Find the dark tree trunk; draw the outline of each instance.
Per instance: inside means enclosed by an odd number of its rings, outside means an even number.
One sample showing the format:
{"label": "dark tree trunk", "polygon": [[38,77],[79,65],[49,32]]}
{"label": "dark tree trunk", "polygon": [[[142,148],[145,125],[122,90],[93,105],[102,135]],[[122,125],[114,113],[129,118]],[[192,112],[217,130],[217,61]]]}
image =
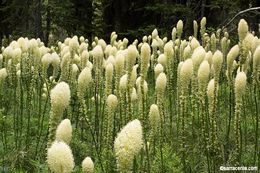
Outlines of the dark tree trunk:
{"label": "dark tree trunk", "polygon": [[30,29],[29,26],[30,28],[29,22],[30,16],[29,12],[30,6],[30,0],[27,0],[26,2],[25,15],[26,17],[25,22],[26,20],[25,27],[25,33],[29,34],[30,33]]}
{"label": "dark tree trunk", "polygon": [[35,14],[36,14],[35,21],[35,36],[36,38],[40,38],[42,41],[43,37],[42,24],[42,14],[41,16],[42,8],[42,0],[38,0],[36,1],[36,5]]}
{"label": "dark tree trunk", "polygon": [[114,28],[116,32],[120,32],[121,30],[121,21],[120,23],[121,19],[121,1],[119,0],[115,0],[114,3],[114,11],[115,11],[114,15],[115,13],[114,17],[115,25],[114,23]]}
{"label": "dark tree trunk", "polygon": [[205,15],[205,12],[206,0],[202,0],[201,5],[201,17],[202,19]]}
{"label": "dark tree trunk", "polygon": [[51,26],[51,16],[50,11],[50,7],[48,4],[47,8],[47,12],[46,23],[46,31],[44,43],[46,47],[47,45],[48,47],[49,37]]}
{"label": "dark tree trunk", "polygon": [[4,33],[0,32],[0,47],[2,47],[2,44],[3,34]]}
{"label": "dark tree trunk", "polygon": [[125,28],[127,28],[129,24],[129,20],[126,20],[128,16],[127,15],[127,14],[130,4],[129,0],[125,0],[123,1],[119,0],[115,0],[113,5],[115,13],[114,14],[114,23],[115,21],[114,27],[116,32],[121,32],[125,30]]}

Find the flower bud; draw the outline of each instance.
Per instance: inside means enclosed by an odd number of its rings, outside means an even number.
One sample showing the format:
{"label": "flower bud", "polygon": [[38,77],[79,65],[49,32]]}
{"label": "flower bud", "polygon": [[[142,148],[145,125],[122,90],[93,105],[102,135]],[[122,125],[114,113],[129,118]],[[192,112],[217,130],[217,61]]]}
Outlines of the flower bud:
{"label": "flower bud", "polygon": [[52,58],[50,53],[45,54],[42,58],[41,61],[44,67],[47,68],[49,65],[50,64],[52,63]]}
{"label": "flower bud", "polygon": [[163,93],[164,92],[166,88],[167,78],[165,74],[166,73],[160,73],[156,80],[155,90],[158,92]]}
{"label": "flower bud", "polygon": [[215,80],[213,79],[212,78],[208,84],[207,89],[208,102],[210,103],[213,102],[214,98],[214,94],[215,84]]}
{"label": "flower bud", "polygon": [[253,55],[253,69],[257,72],[259,70],[260,66],[260,44],[256,49]]}
{"label": "flower bud", "polygon": [[176,26],[177,32],[178,37],[181,37],[183,30],[183,21],[181,20],[180,19],[177,23],[177,28]]}
{"label": "flower bud", "polygon": [[70,101],[70,89],[68,84],[64,82],[60,82],[52,89],[50,95],[51,101],[52,111],[55,112],[59,114],[63,112],[68,106]]}
{"label": "flower bud", "polygon": [[1,70],[0,68],[0,85],[1,83],[7,76],[7,72],[6,68],[2,68]]}
{"label": "flower bud", "polygon": [[118,101],[117,97],[113,94],[110,94],[107,98],[107,103],[108,107],[112,110],[115,110],[116,106],[117,108]]}
{"label": "flower bud", "polygon": [[158,63],[164,66],[165,68],[167,64],[167,59],[165,55],[164,54],[160,54],[158,58]]}
{"label": "flower bud", "polygon": [[85,173],[93,173],[94,171],[94,164],[91,158],[90,157],[86,157],[82,162],[82,172]]}
{"label": "flower bud", "polygon": [[246,36],[248,32],[248,26],[247,22],[243,19],[242,18],[239,22],[238,26],[238,30],[239,40],[242,41]]}
{"label": "flower bud", "polygon": [[184,88],[188,87],[188,85],[190,81],[193,71],[193,63],[191,59],[187,59],[186,62],[185,60],[181,67],[180,74],[180,82],[182,87]]}
{"label": "flower bud", "polygon": [[193,63],[194,69],[196,71],[197,71],[202,61],[204,60],[206,53],[203,47],[201,46],[200,46],[196,48],[193,53],[191,58]]}
{"label": "flower bud", "polygon": [[136,62],[136,59],[138,55],[138,52],[135,46],[134,45],[130,45],[127,50],[126,58],[127,70],[130,71],[131,71],[133,66]]}
{"label": "flower bud", "polygon": [[246,89],[246,82],[247,78],[245,73],[244,72],[241,72],[237,73],[237,75],[235,81],[235,95],[237,99],[242,98],[242,96]]}
{"label": "flower bud", "polygon": [[213,60],[214,74],[218,76],[220,73],[223,61],[223,56],[222,51],[221,53],[218,49],[213,55]]}
{"label": "flower bud", "polygon": [[78,77],[78,93],[79,91],[81,95],[85,95],[84,94],[87,88],[89,88],[92,81],[92,77],[91,70],[89,67],[85,67],[81,72]]}
{"label": "flower bud", "polygon": [[203,90],[206,85],[208,81],[210,72],[210,67],[208,62],[207,61],[203,61],[200,65],[198,72],[198,80],[199,86],[204,87],[202,88]]}
{"label": "flower bud", "polygon": [[71,51],[76,51],[77,50],[79,46],[78,38],[79,37],[75,36],[71,39],[70,39],[69,43],[69,47]]}
{"label": "flower bud", "polygon": [[53,66],[57,67],[58,65],[59,67],[60,62],[60,58],[56,52],[55,52],[51,54],[51,57],[52,61],[51,61]]}
{"label": "flower bud", "polygon": [[138,99],[137,93],[135,88],[133,87],[131,95],[131,99],[133,103],[134,102]]}
{"label": "flower bud", "polygon": [[71,123],[69,119],[65,119],[63,120],[62,120],[60,124],[58,126],[56,130],[56,140],[58,141],[62,141],[66,143],[68,146],[70,142],[72,137],[72,128]]}
{"label": "flower bud", "polygon": [[152,33],[152,38],[154,39],[158,36],[158,32],[157,29],[154,29]]}
{"label": "flower bud", "polygon": [[236,58],[239,54],[239,47],[240,46],[237,45],[233,46],[230,50],[227,55],[227,69],[230,76],[233,71],[233,63]]}
{"label": "flower bud", "polygon": [[164,68],[160,63],[156,65],[154,69],[155,75],[155,80],[158,76],[158,75],[164,71]]}
{"label": "flower bud", "polygon": [[183,53],[183,60],[187,60],[186,59],[190,58],[191,54],[191,49],[190,45],[188,45],[184,48]]}
{"label": "flower bud", "polygon": [[157,129],[159,127],[160,119],[159,109],[157,105],[156,104],[152,104],[150,107],[149,116],[149,121],[152,128]]}
{"label": "flower bud", "polygon": [[200,46],[200,44],[198,40],[194,37],[193,37],[190,43],[191,49],[194,50],[198,47]]}
{"label": "flower bud", "polygon": [[121,91],[126,91],[127,87],[127,74],[124,75],[120,78],[119,87]]}

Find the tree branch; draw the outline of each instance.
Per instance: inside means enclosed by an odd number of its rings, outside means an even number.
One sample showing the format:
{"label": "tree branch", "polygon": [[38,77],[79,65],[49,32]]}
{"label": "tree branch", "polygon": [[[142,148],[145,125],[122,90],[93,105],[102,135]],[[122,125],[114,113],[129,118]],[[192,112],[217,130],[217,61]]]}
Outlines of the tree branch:
{"label": "tree branch", "polygon": [[251,7],[253,8],[249,8],[245,10],[239,12],[230,20],[229,21],[227,24],[222,27],[222,28],[226,28],[230,23],[232,23],[233,20],[238,16],[242,14],[247,12],[256,10],[260,10],[260,7]]}

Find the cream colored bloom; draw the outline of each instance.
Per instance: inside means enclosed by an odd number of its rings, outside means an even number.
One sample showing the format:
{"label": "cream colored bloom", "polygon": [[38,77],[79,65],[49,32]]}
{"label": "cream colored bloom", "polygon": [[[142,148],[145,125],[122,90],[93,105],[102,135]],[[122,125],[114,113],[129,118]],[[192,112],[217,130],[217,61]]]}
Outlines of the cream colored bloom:
{"label": "cream colored bloom", "polygon": [[251,51],[251,53],[253,49],[255,42],[254,44],[255,39],[253,34],[249,33],[247,33],[246,36],[242,42],[242,45],[245,50],[246,48],[246,51]]}
{"label": "cream colored bloom", "polygon": [[84,36],[80,36],[79,41],[80,39],[80,41],[82,44],[85,40]]}
{"label": "cream colored bloom", "polygon": [[51,59],[52,65],[56,67],[60,65],[60,59],[59,55],[55,52],[51,54],[51,58],[52,60]]}
{"label": "cream colored bloom", "polygon": [[75,36],[69,40],[69,47],[71,51],[77,51],[77,50],[79,46],[78,38],[79,37]]}
{"label": "cream colored bloom", "polygon": [[164,54],[160,54],[158,58],[158,63],[164,66],[165,68],[167,64],[167,59],[165,55]]}
{"label": "cream colored bloom", "polygon": [[31,39],[30,41],[29,39],[28,46],[29,50],[31,50],[31,51],[37,47],[38,45],[38,43],[36,39]]}
{"label": "cream colored bloom", "polygon": [[155,66],[154,70],[155,74],[155,78],[157,78],[159,74],[163,72],[164,71],[164,67],[159,63]]}
{"label": "cream colored bloom", "polygon": [[13,51],[13,58],[15,61],[19,61],[21,59],[22,51],[20,48],[15,48]]}
{"label": "cream colored bloom", "polygon": [[12,58],[13,56],[13,48],[10,46],[6,47],[3,51],[3,56],[8,58]]}
{"label": "cream colored bloom", "polygon": [[105,51],[106,46],[107,46],[106,42],[102,39],[99,39],[98,41],[98,45],[100,45],[101,46],[103,51]]}
{"label": "cream colored bloom", "polygon": [[52,89],[50,95],[51,101],[52,111],[57,113],[59,114],[63,112],[68,106],[70,101],[70,90],[69,85],[65,82],[60,82]]}
{"label": "cream colored bloom", "polygon": [[143,143],[142,127],[140,121],[136,119],[130,122],[125,126],[123,128],[117,136],[114,142],[114,148],[117,161],[117,166],[120,172],[126,172],[131,171],[134,157],[138,154],[142,147]]}
{"label": "cream colored bloom", "polygon": [[215,76],[220,74],[220,73],[222,66],[223,60],[223,56],[222,51],[221,53],[218,49],[213,55],[213,62],[214,72]]}
{"label": "cream colored bloom", "polygon": [[91,81],[92,83],[92,78],[91,69],[87,67],[85,67],[81,72],[78,77],[78,92],[82,92],[81,93],[83,96],[85,92],[88,87],[90,87]]}
{"label": "cream colored bloom", "polygon": [[76,64],[72,64],[71,69],[72,67],[72,76],[75,77],[76,77],[77,74],[79,70],[78,66]]}
{"label": "cream colored bloom", "polygon": [[176,27],[173,27],[171,35],[172,35],[172,40],[175,40],[176,39],[177,31]]}
{"label": "cream colored bloom", "polygon": [[42,58],[41,61],[43,65],[45,68],[49,66],[52,62],[52,58],[50,53],[46,53]]}
{"label": "cream colored bloom", "polygon": [[177,28],[177,33],[179,37],[182,35],[183,29],[183,21],[181,20],[180,19],[177,23],[176,30]]}
{"label": "cream colored bloom", "polygon": [[136,62],[136,58],[138,57],[138,52],[136,48],[136,46],[132,45],[130,45],[127,50],[126,57],[127,70],[130,71],[132,70],[132,68]]}
{"label": "cream colored bloom", "polygon": [[203,17],[200,22],[201,28],[204,29],[205,29],[206,25],[206,17]]}
{"label": "cream colored bloom", "polygon": [[122,73],[124,68],[125,58],[123,54],[121,53],[117,55],[116,54],[115,63],[115,70],[117,74],[121,75],[121,73]]}
{"label": "cream colored bloom", "polygon": [[159,109],[157,105],[156,104],[152,104],[150,107],[149,116],[149,121],[152,128],[157,129],[155,128],[159,127],[160,123],[160,118]]}
{"label": "cream colored bloom", "polygon": [[87,62],[89,59],[89,52],[86,50],[84,50],[81,55],[81,67],[84,68],[86,66]]}
{"label": "cream colored bloom", "polygon": [[[141,48],[141,56],[140,54],[141,58],[141,71],[144,73],[146,73],[147,72],[150,59],[151,54],[151,50],[149,45],[147,44],[149,43],[144,43]],[[146,75],[146,74],[142,74],[145,75]]]}
{"label": "cream colored bloom", "polygon": [[200,46],[196,48],[193,53],[191,57],[193,64],[195,72],[196,71],[197,71],[202,61],[204,60],[206,53],[203,47],[201,46]]}
{"label": "cream colored bloom", "polygon": [[117,108],[118,101],[117,97],[113,94],[110,94],[107,98],[107,103],[108,107],[112,110],[115,110],[116,106]]}
{"label": "cream colored bloom", "polygon": [[257,71],[260,67],[260,44],[256,49],[253,55],[253,69]]}
{"label": "cream colored bloom", "polygon": [[187,59],[181,66],[180,75],[180,80],[181,86],[185,88],[186,87],[187,87],[189,83],[193,73],[193,63],[191,59]]}
{"label": "cream colored bloom", "polygon": [[210,69],[209,63],[207,61],[203,61],[200,66],[198,72],[198,81],[199,85],[203,86],[202,87],[206,86],[207,83],[209,79]]}
{"label": "cream colored bloom", "polygon": [[101,65],[101,64],[103,60],[104,55],[103,52],[102,47],[99,45],[97,45],[92,51],[92,53],[94,61],[95,62],[100,65]]}
{"label": "cream colored bloom", "polygon": [[188,45],[184,48],[183,53],[183,60],[187,60],[186,59],[190,58],[191,54],[191,49],[190,45]]}
{"label": "cream colored bloom", "polygon": [[[139,76],[136,80],[136,84],[138,93],[142,92],[141,91],[141,77]],[[144,85],[143,83],[144,87],[144,94],[146,95],[148,91],[148,85],[146,81],[144,79]]]}
{"label": "cream colored bloom", "polygon": [[193,37],[190,43],[191,49],[194,50],[198,47],[200,46],[200,44],[198,40],[194,37]]}
{"label": "cream colored bloom", "polygon": [[166,73],[160,73],[157,78],[156,81],[155,90],[158,92],[164,92],[166,88],[167,78],[165,74]]}
{"label": "cream colored bloom", "polygon": [[6,68],[2,68],[1,70],[0,68],[0,82],[4,80],[7,76],[7,72]]}
{"label": "cream colored bloom", "polygon": [[20,37],[17,41],[20,46],[20,47],[24,53],[25,52],[28,50],[29,44],[29,43],[28,39],[26,39],[22,37]]}
{"label": "cream colored bloom", "polygon": [[133,87],[131,95],[131,98],[132,102],[136,101],[138,98],[137,92],[135,88],[136,87]]}
{"label": "cream colored bloom", "polygon": [[112,81],[113,77],[113,72],[114,68],[112,64],[110,63],[106,65],[105,74],[107,82],[108,81]]}
{"label": "cream colored bloom", "polygon": [[210,103],[213,102],[214,98],[214,94],[215,84],[215,80],[213,79],[212,78],[208,84],[207,89],[208,102]]}
{"label": "cream colored bloom", "polygon": [[71,123],[69,119],[66,119],[62,120],[60,124],[58,126],[56,132],[56,140],[58,141],[62,141],[69,145],[70,142],[72,137],[72,128]]}
{"label": "cream colored bloom", "polygon": [[213,55],[211,51],[208,51],[205,56],[205,61],[206,59],[211,67],[212,64],[212,59]]}
{"label": "cream colored bloom", "polygon": [[233,63],[236,58],[239,54],[239,47],[240,46],[236,45],[234,46],[230,49],[230,50],[227,55],[227,69],[231,75],[232,71],[233,73]]}
{"label": "cream colored bloom", "polygon": [[91,158],[90,157],[86,157],[82,162],[82,169],[83,173],[93,173],[94,171],[94,164]]}
{"label": "cream colored bloom", "polygon": [[246,36],[248,32],[248,26],[247,22],[243,19],[242,18],[239,22],[238,26],[238,30],[239,40],[242,41]]}
{"label": "cream colored bloom", "polygon": [[62,142],[55,141],[48,150],[47,153],[47,162],[49,167],[52,172],[57,173],[71,173],[75,165],[74,162],[74,160],[71,149],[70,148],[66,143]]}
{"label": "cream colored bloom", "polygon": [[124,75],[120,78],[119,87],[121,91],[126,91],[127,87],[127,79],[128,77],[126,73],[125,75]]}
{"label": "cream colored bloom", "polygon": [[158,32],[157,29],[154,29],[152,33],[152,38],[154,39],[158,36]]}
{"label": "cream colored bloom", "polygon": [[241,72],[237,73],[237,75],[235,81],[235,92],[236,98],[241,98],[246,89],[246,82],[247,78],[245,73],[244,72]]}
{"label": "cream colored bloom", "polygon": [[167,62],[173,58],[174,51],[173,48],[173,43],[174,42],[170,41],[166,43],[164,47],[164,54],[167,59]]}

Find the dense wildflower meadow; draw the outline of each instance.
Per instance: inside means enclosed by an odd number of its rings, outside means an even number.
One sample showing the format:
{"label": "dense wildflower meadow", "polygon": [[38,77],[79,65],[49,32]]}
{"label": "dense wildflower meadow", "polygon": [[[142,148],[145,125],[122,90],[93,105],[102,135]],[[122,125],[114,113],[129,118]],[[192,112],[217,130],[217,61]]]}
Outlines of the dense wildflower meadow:
{"label": "dense wildflower meadow", "polygon": [[[102,39],[95,37],[91,44],[84,36],[68,38],[50,47],[45,47],[40,39],[21,38],[14,40],[6,47],[1,48],[0,60],[0,172],[48,172],[59,173],[82,172],[87,173],[98,172],[103,173],[118,172],[177,173],[220,172],[220,166],[248,166],[260,168],[259,138],[260,90],[260,40],[257,36],[258,32],[250,31],[250,27],[244,19],[239,20],[236,35],[230,35],[224,28],[212,33],[207,33],[205,17],[198,23],[194,21],[194,32],[192,36],[184,39],[183,32],[183,23],[181,19],[172,30],[172,36],[161,38],[156,28],[150,35],[131,42],[126,38],[120,40],[115,32],[111,33],[110,41],[106,42]],[[231,44],[230,37],[237,38],[237,42]]]}

